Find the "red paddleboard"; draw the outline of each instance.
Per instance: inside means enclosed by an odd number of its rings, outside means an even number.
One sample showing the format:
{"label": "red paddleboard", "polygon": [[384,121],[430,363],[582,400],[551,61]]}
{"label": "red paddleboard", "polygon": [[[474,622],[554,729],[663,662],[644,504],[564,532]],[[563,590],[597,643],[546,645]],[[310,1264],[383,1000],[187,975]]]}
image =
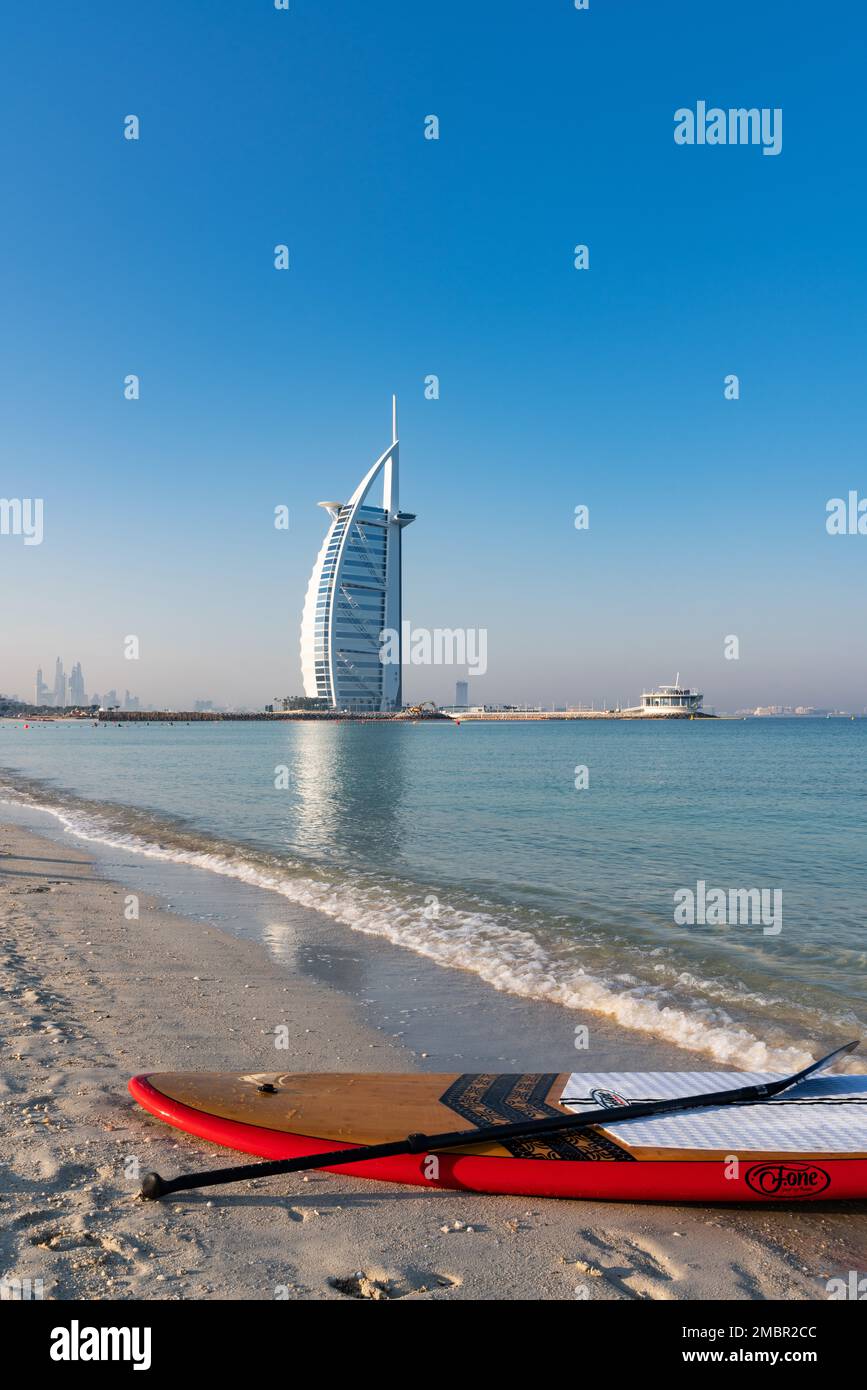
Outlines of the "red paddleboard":
{"label": "red paddleboard", "polygon": [[867,1197],[867,1076],[814,1076],[770,1100],[743,1105],[719,1106],[617,1122],[617,1109],[624,1104],[722,1090],[774,1079],[766,1074],[704,1073],[565,1073],[555,1074],[390,1074],[160,1073],[135,1076],[128,1085],[132,1096],[154,1116],[192,1135],[247,1154],[280,1159],[398,1140],[411,1133],[441,1133],[610,1107],[612,1120],[587,1129],[382,1159],[327,1170],[359,1177],[485,1193],[620,1200],[733,1202],[806,1201]]}

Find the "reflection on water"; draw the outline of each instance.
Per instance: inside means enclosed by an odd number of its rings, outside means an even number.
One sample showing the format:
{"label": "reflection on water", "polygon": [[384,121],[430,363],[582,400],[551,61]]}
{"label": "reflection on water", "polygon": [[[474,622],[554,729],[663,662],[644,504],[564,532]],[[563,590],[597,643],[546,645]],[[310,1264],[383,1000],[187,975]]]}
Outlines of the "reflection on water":
{"label": "reflection on water", "polygon": [[263,943],[271,953],[274,959],[287,969],[294,972],[298,967],[298,958],[299,944],[297,932],[291,923],[270,920],[262,927],[262,937]]}
{"label": "reflection on water", "polygon": [[[285,729],[285,764],[289,769],[289,790],[285,809],[275,826],[287,851],[312,858],[333,860],[336,850],[343,865],[354,864],[367,871],[384,862],[393,864],[402,858],[403,807],[407,760],[413,747],[407,739],[393,737],[394,727],[363,726],[367,739],[357,740],[357,727],[346,725],[336,727],[301,723]],[[370,842],[376,843],[376,863],[371,863]]]}

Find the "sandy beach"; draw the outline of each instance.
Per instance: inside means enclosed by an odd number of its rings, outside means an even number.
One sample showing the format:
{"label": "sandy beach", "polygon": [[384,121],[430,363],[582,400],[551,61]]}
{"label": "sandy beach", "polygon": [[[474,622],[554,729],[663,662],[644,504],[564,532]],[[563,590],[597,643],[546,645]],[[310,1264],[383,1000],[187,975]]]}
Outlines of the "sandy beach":
{"label": "sandy beach", "polygon": [[[0,830],[0,915],[3,919],[2,1012],[0,1276],[41,1281],[45,1299],[342,1299],[355,1297],[433,1299],[824,1299],[826,1278],[863,1268],[867,1254],[867,1214],[861,1205],[704,1209],[476,1197],[448,1191],[423,1191],[319,1174],[188,1194],[153,1207],[137,1199],[136,1166],[169,1173],[221,1161],[217,1150],[168,1129],[135,1107],[125,1090],[128,1076],[141,1069],[413,1070],[433,1063],[371,1022],[344,988],[284,967],[261,945],[167,910],[156,897],[140,894],[139,921],[126,919],[127,885],[97,874],[87,853],[74,842],[8,824]],[[273,1029],[286,1023],[292,1050],[275,1055]],[[339,928],[325,923],[339,947]],[[355,956],[369,945],[352,941]]]}

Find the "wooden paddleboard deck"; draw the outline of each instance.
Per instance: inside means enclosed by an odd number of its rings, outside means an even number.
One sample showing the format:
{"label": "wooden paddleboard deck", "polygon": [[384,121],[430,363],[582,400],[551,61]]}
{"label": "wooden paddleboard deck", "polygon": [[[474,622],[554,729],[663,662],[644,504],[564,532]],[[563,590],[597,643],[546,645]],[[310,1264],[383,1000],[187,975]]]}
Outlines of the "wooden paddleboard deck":
{"label": "wooden paddleboard deck", "polygon": [[140,1074],[128,1083],[132,1096],[152,1114],[187,1133],[244,1153],[279,1159],[398,1140],[411,1133],[438,1133],[611,1107],[612,1121],[583,1131],[472,1145],[431,1154],[404,1155],[327,1170],[361,1177],[487,1193],[628,1200],[742,1202],[867,1198],[867,1076],[814,1076],[769,1101],[689,1111],[616,1123],[616,1108],[627,1103],[719,1090],[774,1079],[766,1074],[706,1073],[390,1074],[198,1073]]}

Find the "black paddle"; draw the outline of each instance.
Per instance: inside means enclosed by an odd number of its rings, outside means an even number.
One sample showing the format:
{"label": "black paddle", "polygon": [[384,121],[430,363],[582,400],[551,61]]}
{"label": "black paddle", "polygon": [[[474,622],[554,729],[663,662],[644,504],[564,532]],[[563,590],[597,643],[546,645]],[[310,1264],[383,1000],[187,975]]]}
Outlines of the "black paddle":
{"label": "black paddle", "polygon": [[152,1201],[173,1192],[368,1161],[407,1154],[418,1154],[521,1137],[533,1137],[586,1128],[598,1124],[608,1125],[635,1118],[674,1113],[691,1108],[737,1104],[768,1099],[793,1086],[858,1046],[858,1040],[846,1044],[792,1076],[735,1089],[690,1096],[657,1100],[540,1119],[532,1119],[434,1135],[412,1134],[400,1140],[374,1145],[341,1149],[294,1158],[256,1163],[184,1175],[167,1180],[152,1171],[143,1176],[140,1196]]}

